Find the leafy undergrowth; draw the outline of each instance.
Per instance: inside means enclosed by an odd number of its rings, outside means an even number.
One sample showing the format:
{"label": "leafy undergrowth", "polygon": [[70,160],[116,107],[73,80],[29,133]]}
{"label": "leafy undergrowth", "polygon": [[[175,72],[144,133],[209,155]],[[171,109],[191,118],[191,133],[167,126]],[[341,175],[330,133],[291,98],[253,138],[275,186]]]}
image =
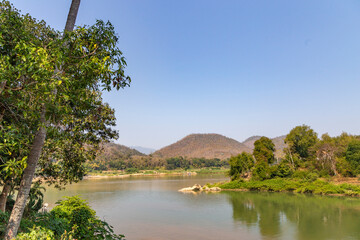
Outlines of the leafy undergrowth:
{"label": "leafy undergrowth", "polygon": [[360,186],[348,184],[344,183],[345,184],[336,185],[332,183],[318,179],[319,180],[312,181],[293,179],[275,178],[277,179],[270,179],[261,181],[257,181],[251,180],[252,181],[237,180],[229,182],[223,183],[218,183],[211,186],[221,187],[221,189],[228,190],[232,189],[233,190],[237,189],[242,190],[259,191],[282,192],[308,193],[324,195],[335,195],[356,196],[360,197]]}

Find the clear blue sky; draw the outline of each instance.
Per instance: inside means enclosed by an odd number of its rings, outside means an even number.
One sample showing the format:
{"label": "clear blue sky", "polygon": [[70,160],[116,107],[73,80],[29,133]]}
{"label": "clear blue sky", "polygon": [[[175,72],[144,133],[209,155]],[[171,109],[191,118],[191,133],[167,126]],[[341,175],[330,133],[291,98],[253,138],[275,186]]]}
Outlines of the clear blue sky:
{"label": "clear blue sky", "polygon": [[[180,1],[162,0],[83,0],[80,7],[77,25],[91,25],[98,19],[111,20],[120,38],[119,46],[127,59],[128,65],[127,72],[133,80],[130,88],[104,94],[104,99],[116,109],[117,125],[120,135],[119,143],[130,146],[138,145],[157,149],[174,142],[191,133],[218,133],[241,141],[252,135],[262,135],[274,137],[288,133],[296,125],[307,124],[320,134],[327,132],[331,135],[337,135],[344,131],[360,135],[360,1],[316,0],[281,1],[257,0],[225,0],[184,0]],[[15,7],[39,19],[43,19],[55,29],[63,30],[71,0],[56,1],[42,0],[13,0]]]}

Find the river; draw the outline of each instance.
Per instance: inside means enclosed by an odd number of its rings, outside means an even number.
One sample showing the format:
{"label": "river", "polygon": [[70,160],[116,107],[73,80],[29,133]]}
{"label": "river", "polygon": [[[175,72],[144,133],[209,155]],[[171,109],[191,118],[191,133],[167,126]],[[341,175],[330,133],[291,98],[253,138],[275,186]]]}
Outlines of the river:
{"label": "river", "polygon": [[66,190],[60,191],[49,187],[45,194],[45,201],[54,206],[55,202],[65,196],[79,195],[88,201],[99,217],[105,220],[114,227],[115,232],[124,234],[127,240],[177,240],[192,239],[196,240],[243,239],[296,239],[300,240],[345,239],[360,239],[360,199],[340,197],[329,197],[282,193],[236,192],[206,193],[194,194],[177,192],[181,188],[191,186],[196,183],[200,184],[211,183],[226,180],[225,176],[217,175],[199,175],[191,176],[140,177],[89,179],[67,186]]}

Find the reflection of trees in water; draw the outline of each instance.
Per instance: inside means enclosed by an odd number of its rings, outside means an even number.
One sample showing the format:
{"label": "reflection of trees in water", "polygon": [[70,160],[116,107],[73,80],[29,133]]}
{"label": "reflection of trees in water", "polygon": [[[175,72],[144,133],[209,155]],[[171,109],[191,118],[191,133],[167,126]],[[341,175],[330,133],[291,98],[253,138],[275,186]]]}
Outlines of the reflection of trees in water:
{"label": "reflection of trees in water", "polygon": [[[260,233],[265,237],[272,238],[286,234],[286,230],[282,230],[281,225],[285,223],[292,226],[296,231],[293,237],[300,240],[317,239],[338,239],[351,238],[360,239],[360,200],[352,198],[326,197],[316,196],[299,195],[272,193],[234,192],[224,192],[228,196],[233,208],[233,219],[249,227],[254,225],[259,227]],[[285,216],[285,222],[280,219],[281,215]]]}

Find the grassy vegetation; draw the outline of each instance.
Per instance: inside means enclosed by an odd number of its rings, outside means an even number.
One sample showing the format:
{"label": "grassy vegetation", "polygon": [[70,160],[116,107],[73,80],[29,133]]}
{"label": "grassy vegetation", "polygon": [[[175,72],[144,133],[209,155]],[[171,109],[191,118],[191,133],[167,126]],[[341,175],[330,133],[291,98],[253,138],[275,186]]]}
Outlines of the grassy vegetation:
{"label": "grassy vegetation", "polygon": [[277,178],[260,181],[252,180],[248,181],[240,180],[222,183],[217,183],[210,186],[211,187],[219,187],[222,189],[228,189],[235,190],[233,189],[256,191],[285,192],[306,193],[318,194],[323,195],[335,195],[356,196],[360,197],[360,186],[344,183],[338,185],[324,180],[318,179],[314,181],[295,179]]}

